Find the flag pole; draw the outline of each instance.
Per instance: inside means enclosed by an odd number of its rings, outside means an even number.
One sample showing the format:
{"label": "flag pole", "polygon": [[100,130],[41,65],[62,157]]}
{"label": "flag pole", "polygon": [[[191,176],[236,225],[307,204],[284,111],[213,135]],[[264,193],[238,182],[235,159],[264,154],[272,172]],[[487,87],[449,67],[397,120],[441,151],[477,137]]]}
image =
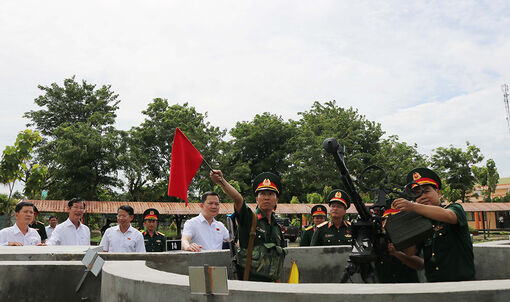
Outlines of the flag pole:
{"label": "flag pole", "polygon": [[208,162],[203,158],[203,161],[209,169],[210,171],[214,173],[213,169],[212,168]]}
{"label": "flag pole", "polygon": [[[209,163],[203,158],[203,161],[212,173],[217,174],[215,171],[214,173],[214,171]],[[221,178],[220,180],[219,180],[222,185],[224,185],[223,181],[222,180]]]}

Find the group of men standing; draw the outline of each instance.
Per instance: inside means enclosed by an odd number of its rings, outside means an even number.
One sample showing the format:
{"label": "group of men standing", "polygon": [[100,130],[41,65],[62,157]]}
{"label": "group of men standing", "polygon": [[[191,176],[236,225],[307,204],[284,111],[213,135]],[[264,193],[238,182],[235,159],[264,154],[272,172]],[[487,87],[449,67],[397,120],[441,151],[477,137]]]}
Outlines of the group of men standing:
{"label": "group of men standing", "polygon": [[[470,238],[465,211],[459,204],[451,203],[445,206],[441,206],[441,180],[437,174],[426,168],[417,168],[407,174],[407,182],[421,187],[422,195],[413,202],[400,197],[394,201],[390,213],[401,211],[415,212],[431,220],[434,226],[434,235],[418,246],[413,246],[403,251],[399,251],[389,242],[388,247],[388,255],[377,264],[382,282],[417,282],[417,278],[403,277],[406,271],[414,276],[417,270],[425,269],[427,280],[431,282],[473,280],[475,274],[472,242]],[[249,208],[241,194],[225,180],[220,170],[212,170],[209,177],[234,201],[234,212],[238,228],[239,247],[235,260],[238,266],[238,275],[244,280],[276,282],[280,280],[286,251],[281,228],[276,221],[275,211],[282,188],[280,177],[267,171],[256,176],[253,181],[253,191],[257,205],[255,211]],[[34,205],[27,202],[21,202],[16,206],[15,213],[17,223],[13,226],[0,231],[0,245],[90,245],[90,230],[81,221],[86,203],[76,198],[68,202],[69,216],[67,220],[53,228],[50,238],[44,244],[40,235],[29,226],[34,220]],[[148,209],[144,214],[144,225],[146,230],[141,233],[130,225],[135,215],[132,207],[125,205],[119,208],[117,214],[117,226],[108,228],[102,238],[100,245],[106,252],[131,252],[166,251],[166,238],[156,230],[159,214],[156,209]],[[300,246],[345,245],[351,243],[352,237],[349,223],[343,219],[351,203],[350,195],[341,190],[333,190],[327,198],[331,220],[327,220],[328,209],[322,205],[314,205],[311,212],[314,224],[306,228],[302,234]],[[201,199],[201,214],[185,222],[182,239],[182,249],[186,251],[198,252],[202,250],[222,248],[222,243],[230,238],[228,232],[222,223],[215,220],[220,204],[218,194],[214,192],[205,192]],[[393,274],[393,278],[387,274]]]}

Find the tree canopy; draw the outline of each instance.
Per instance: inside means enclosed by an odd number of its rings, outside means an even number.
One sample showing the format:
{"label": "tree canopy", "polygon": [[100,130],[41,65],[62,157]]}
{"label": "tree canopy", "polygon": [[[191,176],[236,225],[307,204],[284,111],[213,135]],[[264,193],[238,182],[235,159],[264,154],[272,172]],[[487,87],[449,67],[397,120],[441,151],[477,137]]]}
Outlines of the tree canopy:
{"label": "tree canopy", "polygon": [[[8,169],[11,153],[22,152],[6,149],[2,162],[2,181],[7,182],[15,176],[25,184],[24,196],[37,197],[43,189],[48,191],[48,199],[67,199],[78,196],[90,200],[101,200],[115,198],[136,201],[177,201],[177,198],[166,196],[174,131],[178,126],[212,166],[223,170],[225,177],[240,191],[247,201],[253,201],[251,182],[256,175],[267,170],[281,175],[284,188],[280,198],[281,202],[323,202],[329,191],[343,186],[333,158],[323,150],[323,141],[328,138],[336,138],[345,148],[346,165],[356,180],[362,170],[370,165],[378,165],[385,170],[391,183],[402,185],[407,172],[417,166],[430,166],[442,176],[445,185],[444,194],[449,200],[465,199],[476,181],[493,185],[497,178],[495,163],[489,160],[484,168],[474,167],[484,158],[479,148],[468,143],[466,151],[454,146],[436,148],[430,158],[418,152],[418,146],[407,144],[394,135],[385,137],[380,124],[369,120],[356,109],[339,107],[335,101],[314,102],[309,109],[299,113],[297,120],[285,120],[280,116],[267,112],[254,115],[253,119],[239,122],[228,131],[210,124],[207,112],[202,112],[187,103],[171,102],[163,98],[154,98],[142,112],[144,120],[127,131],[115,129],[116,112],[121,101],[110,85],[99,86],[78,80],[74,77],[64,80],[62,84],[53,83],[48,86],[38,86],[42,93],[34,100],[39,109],[24,113],[33,132],[41,135],[37,143],[32,145],[35,156],[24,154],[22,172]],[[220,189],[209,180],[209,170],[202,167],[192,182],[189,192],[191,200],[197,200],[204,191]],[[219,192],[223,202],[225,196]]]}

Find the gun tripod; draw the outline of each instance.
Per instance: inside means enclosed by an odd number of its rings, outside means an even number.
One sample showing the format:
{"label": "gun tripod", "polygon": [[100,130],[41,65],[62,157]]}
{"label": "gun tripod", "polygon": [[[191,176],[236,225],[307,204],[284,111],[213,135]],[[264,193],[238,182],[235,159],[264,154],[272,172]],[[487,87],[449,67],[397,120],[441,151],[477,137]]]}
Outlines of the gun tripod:
{"label": "gun tripod", "polygon": [[359,273],[362,279],[366,283],[376,283],[375,274],[375,270],[372,262],[360,263],[354,262],[349,258],[347,265],[344,270],[340,283],[345,283],[349,280],[352,282],[351,278],[354,274]]}

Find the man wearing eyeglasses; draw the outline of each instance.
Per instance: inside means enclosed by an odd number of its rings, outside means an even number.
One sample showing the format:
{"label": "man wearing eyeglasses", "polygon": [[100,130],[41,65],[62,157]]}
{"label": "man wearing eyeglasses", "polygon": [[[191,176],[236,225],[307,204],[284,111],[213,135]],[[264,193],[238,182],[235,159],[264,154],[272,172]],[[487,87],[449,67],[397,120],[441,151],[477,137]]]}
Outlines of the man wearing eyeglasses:
{"label": "man wearing eyeglasses", "polygon": [[51,236],[51,238],[47,240],[47,245],[71,245],[90,246],[90,231],[88,227],[81,222],[81,220],[85,211],[85,202],[79,198],[73,198],[68,202],[69,216],[67,220],[61,224],[57,225]]}

